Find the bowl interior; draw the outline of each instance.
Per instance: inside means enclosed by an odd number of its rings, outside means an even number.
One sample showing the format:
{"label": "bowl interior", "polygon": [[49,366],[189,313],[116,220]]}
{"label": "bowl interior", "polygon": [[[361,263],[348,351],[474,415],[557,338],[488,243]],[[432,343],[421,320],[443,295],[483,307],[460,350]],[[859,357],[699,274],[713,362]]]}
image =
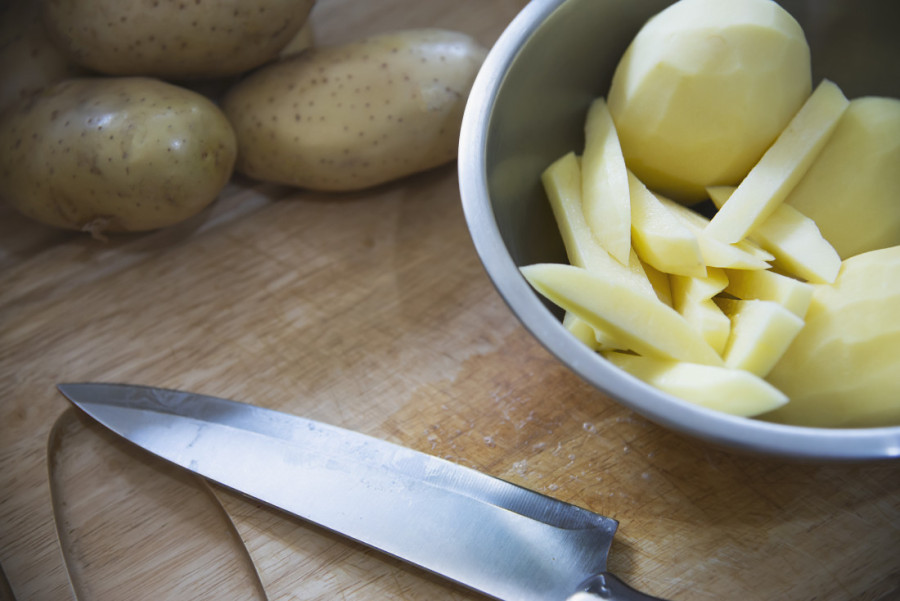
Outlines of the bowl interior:
{"label": "bowl interior", "polygon": [[[845,459],[900,456],[900,428],[837,430],[791,427],[732,417],[701,409],[661,393],[615,368],[572,338],[560,325],[561,312],[530,289],[516,268],[536,262],[566,262],[564,248],[540,181],[541,171],[566,152],[583,148],[584,117],[590,101],[607,93],[617,61],[644,22],[672,2],[665,0],[532,0],[496,43],[488,57],[471,92],[461,134],[459,170],[464,209],[475,246],[498,291],[523,324],[550,351],[582,377],[631,408],[661,424],[723,446],[781,456]],[[802,24],[811,48],[814,85],[824,77],[835,81],[849,98],[866,95],[900,96],[900,38],[892,31],[900,19],[900,3],[877,0],[784,0],[781,4]]]}

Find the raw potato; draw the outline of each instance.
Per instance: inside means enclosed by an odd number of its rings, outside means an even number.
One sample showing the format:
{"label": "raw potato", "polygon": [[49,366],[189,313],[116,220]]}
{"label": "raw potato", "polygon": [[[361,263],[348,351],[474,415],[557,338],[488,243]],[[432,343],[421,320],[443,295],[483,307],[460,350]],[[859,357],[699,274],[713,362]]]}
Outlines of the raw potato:
{"label": "raw potato", "polygon": [[710,267],[706,277],[687,277],[673,274],[669,275],[672,305],[687,321],[697,329],[708,343],[721,355],[725,348],[730,332],[730,320],[711,299],[727,287],[728,279],[724,270]]}
{"label": "raw potato", "polygon": [[582,181],[582,171],[575,153],[570,152],[551,164],[542,174],[542,184],[547,195],[569,259],[571,264],[626,282],[650,295],[655,294],[647,275],[634,252],[630,250],[626,266],[616,260],[600,245],[587,222],[583,208]]}
{"label": "raw potato", "polygon": [[616,130],[605,100],[597,97],[592,103],[587,114],[585,128],[585,146],[583,156],[583,211],[593,234],[607,252],[622,264],[628,264],[631,247],[631,213],[629,197],[629,178]]}
{"label": "raw potato", "polygon": [[764,378],[781,357],[804,325],[804,320],[776,301],[754,300],[740,300],[723,298],[719,300],[719,305],[731,321],[731,331],[723,355],[726,367],[745,370]]}
{"label": "raw potato", "polygon": [[641,260],[662,272],[687,276],[705,277],[706,271],[699,243],[693,232],[634,176],[629,171],[628,178],[631,219],[630,223],[632,244]]}
{"label": "raw potato", "polygon": [[[651,296],[656,293],[641,262],[629,245],[629,259],[626,267],[614,259],[598,242],[587,222],[582,203],[582,169],[575,154],[571,151],[553,163],[542,173],[541,180],[547,195],[569,259],[572,264],[617,280]],[[616,344],[613,337],[590,325],[570,313],[565,313],[563,326],[593,348],[615,348]]]}
{"label": "raw potato", "polygon": [[616,347],[659,357],[712,365],[723,365],[722,359],[697,331],[677,312],[657,299],[622,283],[571,265],[547,263],[531,265],[519,269],[534,288],[555,304],[616,339]]}
{"label": "raw potato", "polygon": [[708,235],[705,229],[709,222],[707,218],[691,209],[657,194],[657,199],[676,216],[690,229],[696,237],[699,245],[703,261],[707,267],[712,267],[742,269],[766,269],[770,267],[768,261],[774,260],[774,256],[761,248],[755,243],[748,240],[743,240],[735,244],[724,243]]}
{"label": "raw potato", "polygon": [[218,108],[201,95],[158,80],[143,78],[86,78],[67,80],[44,90],[6,115],[0,126],[0,195],[23,214],[51,226],[88,231],[99,236],[105,231],[134,231],[154,229],[177,223],[195,214],[214,200],[231,176],[236,153],[236,141],[231,126]]}
{"label": "raw potato", "polygon": [[[682,400],[730,414],[812,426],[862,427],[900,425],[900,380],[897,376],[900,330],[900,100],[880,98],[847,99],[839,87],[826,79],[810,94],[808,51],[798,24],[771,0],[680,0],[647,23],[621,60],[607,100],[596,98],[588,109],[579,189],[578,157],[571,151],[543,172],[543,182],[572,265],[537,263],[519,269],[537,293],[566,311],[563,324],[577,339],[621,369]],[[769,116],[780,121],[730,184],[703,185],[704,179],[749,147],[744,135],[758,133]],[[630,213],[632,258],[624,266],[601,250],[602,261],[587,262],[595,250],[623,237],[610,235],[621,223],[625,206]],[[864,248],[894,245],[843,260],[813,219],[787,202],[794,201],[829,224],[834,239]],[[626,268],[639,265],[654,295],[623,277]],[[685,205],[709,197],[717,210],[710,219]],[[622,158],[628,178],[627,204],[619,183]],[[674,168],[668,175],[648,163],[656,157]],[[792,98],[793,111],[774,99],[783,92]],[[748,107],[735,99],[755,98]]]}
{"label": "raw potato", "polygon": [[50,42],[40,18],[38,3],[34,0],[10,0],[0,11],[0,85],[0,113],[14,104],[47,85],[66,78],[85,74],[84,70],[74,65]]}
{"label": "raw potato", "polygon": [[281,49],[290,42],[306,21],[315,0],[257,0],[251,3],[228,0],[201,0],[184,2],[133,0],[47,0],[42,3],[44,20],[49,34],[62,51],[77,63],[105,74],[118,75],[145,75],[175,79],[208,78],[236,75],[258,66],[276,57]]}
{"label": "raw potato", "polygon": [[712,185],[736,185],[749,171],[798,110],[812,89],[809,49],[801,26],[783,9],[770,0],[680,0],[650,19],[636,36],[615,71],[607,101],[615,123],[628,167],[653,190],[687,204],[705,199],[704,187]]}
{"label": "raw potato", "polygon": [[611,363],[659,389],[688,402],[711,409],[745,417],[756,416],[784,405],[788,400],[785,395],[763,379],[747,371],[719,366],[714,366],[640,356],[616,352],[602,353]]}
{"label": "raw potato", "polygon": [[468,93],[487,51],[463,33],[434,29],[421,29],[380,35],[347,45],[309,49],[297,57],[265,67],[236,85],[227,95],[222,105],[237,133],[240,150],[237,169],[252,178],[311,189],[337,191],[363,189],[452,161],[456,156],[461,119]]}
{"label": "raw potato", "polygon": [[861,254],[845,260],[834,284],[816,285],[805,326],[767,378],[792,399],[785,407],[767,416],[768,419],[794,424],[827,427],[868,427],[900,424],[900,381],[896,361],[900,354],[900,245]]}
{"label": "raw potato", "polygon": [[777,302],[802,319],[805,316],[811,302],[813,291],[812,285],[769,270],[727,270],[728,282],[725,292],[738,299],[751,300],[763,300]]}
{"label": "raw potato", "polygon": [[824,238],[830,242],[842,259],[868,251],[900,244],[900,98],[864,97],[852,100],[831,137],[805,176],[790,193],[786,202],[815,221]]}
{"label": "raw potato", "polygon": [[[822,236],[815,222],[790,205],[781,202],[772,213],[750,233],[751,238],[770,251],[777,267],[783,272],[813,283],[830,283],[834,281],[840,268],[841,260],[836,251]],[[722,186],[708,188],[712,202],[718,207],[722,206],[733,191],[732,187]]]}
{"label": "raw potato", "polygon": [[709,235],[727,243],[736,243],[743,239],[779,206],[804,175],[827,142],[849,103],[839,87],[829,80],[823,80],[760,160],[754,166],[711,220],[706,229]]}

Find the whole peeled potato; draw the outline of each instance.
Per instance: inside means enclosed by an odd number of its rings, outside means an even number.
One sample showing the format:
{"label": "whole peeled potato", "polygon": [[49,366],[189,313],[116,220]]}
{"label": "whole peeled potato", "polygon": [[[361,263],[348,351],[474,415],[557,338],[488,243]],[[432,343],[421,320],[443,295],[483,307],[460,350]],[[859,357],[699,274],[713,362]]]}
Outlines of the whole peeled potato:
{"label": "whole peeled potato", "polygon": [[234,127],[240,144],[236,170],[256,179],[312,189],[334,191],[363,189],[443,164],[455,159],[462,115],[468,93],[486,51],[466,34],[438,29],[419,29],[379,35],[346,45],[310,49],[296,57],[264,67],[246,78],[226,94],[222,107]]}
{"label": "whole peeled potato", "polygon": [[0,2],[0,75],[0,112],[48,84],[70,77],[84,75],[84,70],[70,62],[51,42],[41,22],[38,3],[33,0],[11,0],[4,3]]}
{"label": "whole peeled potato", "polygon": [[187,0],[178,2],[167,0],[45,0],[42,5],[44,22],[49,34],[62,51],[78,63],[102,73],[116,75],[145,75],[172,79],[211,78],[239,74],[276,57],[281,49],[296,35],[306,21],[315,0],[256,0],[250,3],[231,0]]}
{"label": "whole peeled potato", "polygon": [[762,156],[811,94],[810,50],[800,24],[773,0],[679,0],[650,19],[634,38],[617,67],[608,93],[608,103],[627,165],[649,188],[688,205],[706,198],[705,187],[738,184]]}
{"label": "whole peeled potato", "polygon": [[220,110],[203,96],[171,84],[148,78],[83,78],[64,81],[48,87],[8,111],[0,122],[0,196],[23,214],[50,226],[87,231],[99,237],[104,231],[142,231],[168,226],[191,217],[214,200],[231,176],[236,154],[236,142],[233,130]]}

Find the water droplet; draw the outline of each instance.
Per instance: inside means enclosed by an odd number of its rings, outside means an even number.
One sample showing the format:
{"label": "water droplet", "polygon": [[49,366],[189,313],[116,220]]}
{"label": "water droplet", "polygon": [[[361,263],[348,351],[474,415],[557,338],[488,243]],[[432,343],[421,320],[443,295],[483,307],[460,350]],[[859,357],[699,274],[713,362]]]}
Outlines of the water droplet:
{"label": "water droplet", "polygon": [[595,425],[589,422],[585,422],[584,424],[583,422],[583,429],[588,432],[592,433],[596,432],[596,429]]}
{"label": "water droplet", "polygon": [[490,447],[495,447],[495,443],[492,437],[490,436],[485,436],[483,439],[485,444]]}
{"label": "water droplet", "polygon": [[551,491],[555,491],[559,488],[557,484],[551,484],[549,485],[548,486],[548,490]]}

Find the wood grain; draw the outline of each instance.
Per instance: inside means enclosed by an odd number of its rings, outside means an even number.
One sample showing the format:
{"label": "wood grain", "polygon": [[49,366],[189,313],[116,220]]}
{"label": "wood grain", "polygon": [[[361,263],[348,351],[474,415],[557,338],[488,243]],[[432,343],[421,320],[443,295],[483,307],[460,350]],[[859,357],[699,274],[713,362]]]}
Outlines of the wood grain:
{"label": "wood grain", "polygon": [[[67,501],[80,505],[79,530],[97,562],[127,561],[121,509],[155,500],[150,491],[171,491],[171,500],[194,508],[178,517],[180,528],[211,529],[201,540],[227,540],[218,502],[226,510],[270,599],[477,599],[475,594],[231,494],[194,489],[141,453],[127,453],[97,430],[81,422],[70,438],[82,452],[61,459],[70,470],[57,473],[46,457],[51,428],[68,406],[53,386],[60,381],[107,380],[175,387],[242,400],[345,426],[444,457],[620,520],[609,567],[640,589],[675,600],[888,601],[900,597],[900,466],[896,462],[847,465],[800,464],[733,454],[662,429],[616,404],[567,371],[526,333],[493,290],[472,247],[460,206],[454,165],[447,166],[362,193],[328,196],[235,179],[213,206],[196,218],[163,232],[117,237],[102,245],[82,235],[47,230],[0,206],[0,562],[18,599],[73,599],[56,534],[49,480],[65,477]],[[374,3],[321,0],[314,11],[314,33],[318,44],[406,26],[436,25],[468,31],[489,45],[522,6],[525,0],[389,1]],[[186,575],[143,579],[150,598],[154,580],[168,598],[192,597],[216,573],[215,585],[238,596],[249,588],[246,569],[224,570],[171,531],[158,508],[136,515],[128,535],[148,546],[134,557],[156,556],[161,565],[186,556],[208,567]],[[121,582],[88,583],[99,599],[131,598],[125,576]],[[131,484],[117,484],[108,466],[118,456]],[[223,553],[217,561],[234,561],[234,554]]]}

